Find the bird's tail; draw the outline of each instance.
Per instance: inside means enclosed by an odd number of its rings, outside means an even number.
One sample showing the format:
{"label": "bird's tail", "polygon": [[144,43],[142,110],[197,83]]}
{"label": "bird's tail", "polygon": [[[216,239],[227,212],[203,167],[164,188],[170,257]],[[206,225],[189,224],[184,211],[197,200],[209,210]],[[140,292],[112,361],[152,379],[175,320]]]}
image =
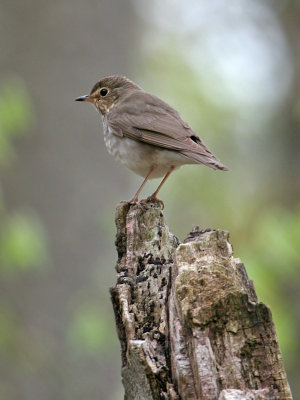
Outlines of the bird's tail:
{"label": "bird's tail", "polygon": [[190,162],[192,163],[203,164],[215,170],[219,169],[217,170],[229,171],[229,168],[226,166],[211,153],[211,155],[205,155],[189,151],[182,151],[182,154],[192,161]]}

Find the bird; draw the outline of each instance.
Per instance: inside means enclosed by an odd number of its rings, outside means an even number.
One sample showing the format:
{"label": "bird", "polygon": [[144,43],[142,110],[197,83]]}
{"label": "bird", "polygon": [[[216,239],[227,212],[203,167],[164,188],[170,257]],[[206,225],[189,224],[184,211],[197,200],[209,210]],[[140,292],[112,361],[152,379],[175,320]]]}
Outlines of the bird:
{"label": "bird", "polygon": [[144,179],[134,196],[128,203],[138,203],[139,196],[147,181],[154,178],[163,178],[155,191],[147,200],[154,200],[164,203],[157,196],[159,191],[171,173],[180,167],[187,164],[202,164],[213,169],[227,171],[228,169],[205,145],[201,139],[181,117],[177,111],[158,97],[145,91],[131,80],[123,76],[114,75],[105,77],[95,84],[89,94],[77,97],[76,101],[91,102],[102,116],[104,140],[108,152],[122,165],[126,167]]}

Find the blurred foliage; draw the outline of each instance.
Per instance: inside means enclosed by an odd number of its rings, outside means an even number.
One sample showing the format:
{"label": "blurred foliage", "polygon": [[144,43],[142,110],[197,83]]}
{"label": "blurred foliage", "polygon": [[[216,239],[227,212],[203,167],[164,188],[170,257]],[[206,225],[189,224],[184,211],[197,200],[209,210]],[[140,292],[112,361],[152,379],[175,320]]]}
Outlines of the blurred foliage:
{"label": "blurred foliage", "polygon": [[110,353],[115,345],[115,337],[110,334],[114,332],[115,328],[113,318],[109,318],[111,310],[102,309],[100,304],[84,303],[75,308],[73,317],[70,324],[67,339],[69,344],[75,353],[90,353],[95,354],[95,352],[106,352]]}
{"label": "blurred foliage", "polygon": [[5,215],[2,219],[2,226],[0,232],[0,271],[15,272],[22,269],[23,270],[30,269],[34,267],[41,267],[41,265],[45,265],[47,251],[45,245],[46,240],[44,231],[39,221],[36,217],[15,213],[11,215]]}
{"label": "blurred foliage", "polygon": [[34,114],[30,98],[22,80],[15,77],[13,78],[9,78],[0,85],[0,164],[2,167],[8,165],[13,161],[14,155],[13,145],[12,141],[14,137],[26,133],[32,125],[34,121]]}
{"label": "blurred foliage", "polygon": [[1,353],[12,351],[14,350],[18,341],[18,334],[20,328],[16,318],[15,314],[12,310],[8,309],[8,307],[1,304],[0,323],[0,349]]}
{"label": "blurred foliage", "polygon": [[[15,272],[18,270],[30,269],[33,267],[40,267],[45,264],[46,256],[46,243],[45,234],[37,217],[19,212],[7,213],[4,202],[3,195],[0,199],[0,273]],[[30,98],[24,85],[22,80],[15,78],[8,78],[5,82],[0,85],[0,168],[9,167],[16,157],[13,146],[13,141],[16,136],[27,133],[29,129],[34,123],[34,113]]]}
{"label": "blurred foliage", "polygon": [[240,256],[245,263],[250,277],[254,280],[259,299],[270,305],[279,337],[282,352],[291,362],[296,360],[299,349],[299,345],[297,339],[297,322],[294,316],[295,309],[289,297],[289,291],[298,288],[300,283],[299,271],[300,261],[300,206],[293,212],[282,207],[276,207],[260,210],[260,214],[253,222],[251,228],[252,234],[249,235],[248,240],[241,243]]}
{"label": "blurred foliage", "polygon": [[[8,212],[4,200],[5,196],[0,185],[0,274],[4,289],[0,296],[0,350],[2,362],[0,366],[1,374],[0,387],[0,399],[16,399],[15,386],[10,384],[9,377],[6,373],[15,362],[18,366],[16,370],[21,371],[23,367],[28,369],[28,362],[38,351],[38,344],[31,345],[30,357],[22,356],[22,346],[25,342],[28,350],[31,343],[27,343],[26,328],[22,323],[17,307],[10,301],[6,291],[13,285],[12,281],[17,281],[17,276],[24,272],[39,269],[46,265],[48,256],[45,231],[37,215],[32,211],[14,210]],[[0,86],[0,166],[2,177],[11,166],[17,157],[14,149],[14,141],[17,137],[28,133],[35,120],[31,100],[22,80],[15,77],[6,79]],[[9,281],[8,288],[4,285]]]}

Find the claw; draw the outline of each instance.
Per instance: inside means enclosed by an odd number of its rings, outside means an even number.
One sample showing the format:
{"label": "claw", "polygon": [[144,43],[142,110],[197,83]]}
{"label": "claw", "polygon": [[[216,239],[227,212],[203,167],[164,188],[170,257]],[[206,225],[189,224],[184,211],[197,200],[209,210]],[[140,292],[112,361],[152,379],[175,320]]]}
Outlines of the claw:
{"label": "claw", "polygon": [[139,202],[138,201],[138,200],[134,198],[128,201],[120,201],[120,203],[124,204],[128,204],[129,206],[133,205],[137,206],[141,209],[144,210],[144,209],[143,205]]}
{"label": "claw", "polygon": [[161,204],[162,205],[162,209],[164,209],[164,202],[156,197],[153,193],[151,196],[147,197],[145,201],[147,202],[151,202],[155,201]]}
{"label": "claw", "polygon": [[121,203],[133,205],[138,204],[138,200],[134,198],[132,199],[127,201],[123,201],[125,200],[120,201]]}

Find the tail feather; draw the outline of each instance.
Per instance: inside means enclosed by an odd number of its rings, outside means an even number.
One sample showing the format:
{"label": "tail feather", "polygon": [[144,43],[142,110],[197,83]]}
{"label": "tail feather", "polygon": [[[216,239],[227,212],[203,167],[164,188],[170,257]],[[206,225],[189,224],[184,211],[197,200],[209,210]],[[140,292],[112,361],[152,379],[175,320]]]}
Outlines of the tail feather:
{"label": "tail feather", "polygon": [[215,170],[219,169],[217,170],[229,171],[229,168],[222,163],[212,154],[209,156],[189,151],[182,151],[181,153],[186,157],[191,160],[192,163],[203,164]]}

